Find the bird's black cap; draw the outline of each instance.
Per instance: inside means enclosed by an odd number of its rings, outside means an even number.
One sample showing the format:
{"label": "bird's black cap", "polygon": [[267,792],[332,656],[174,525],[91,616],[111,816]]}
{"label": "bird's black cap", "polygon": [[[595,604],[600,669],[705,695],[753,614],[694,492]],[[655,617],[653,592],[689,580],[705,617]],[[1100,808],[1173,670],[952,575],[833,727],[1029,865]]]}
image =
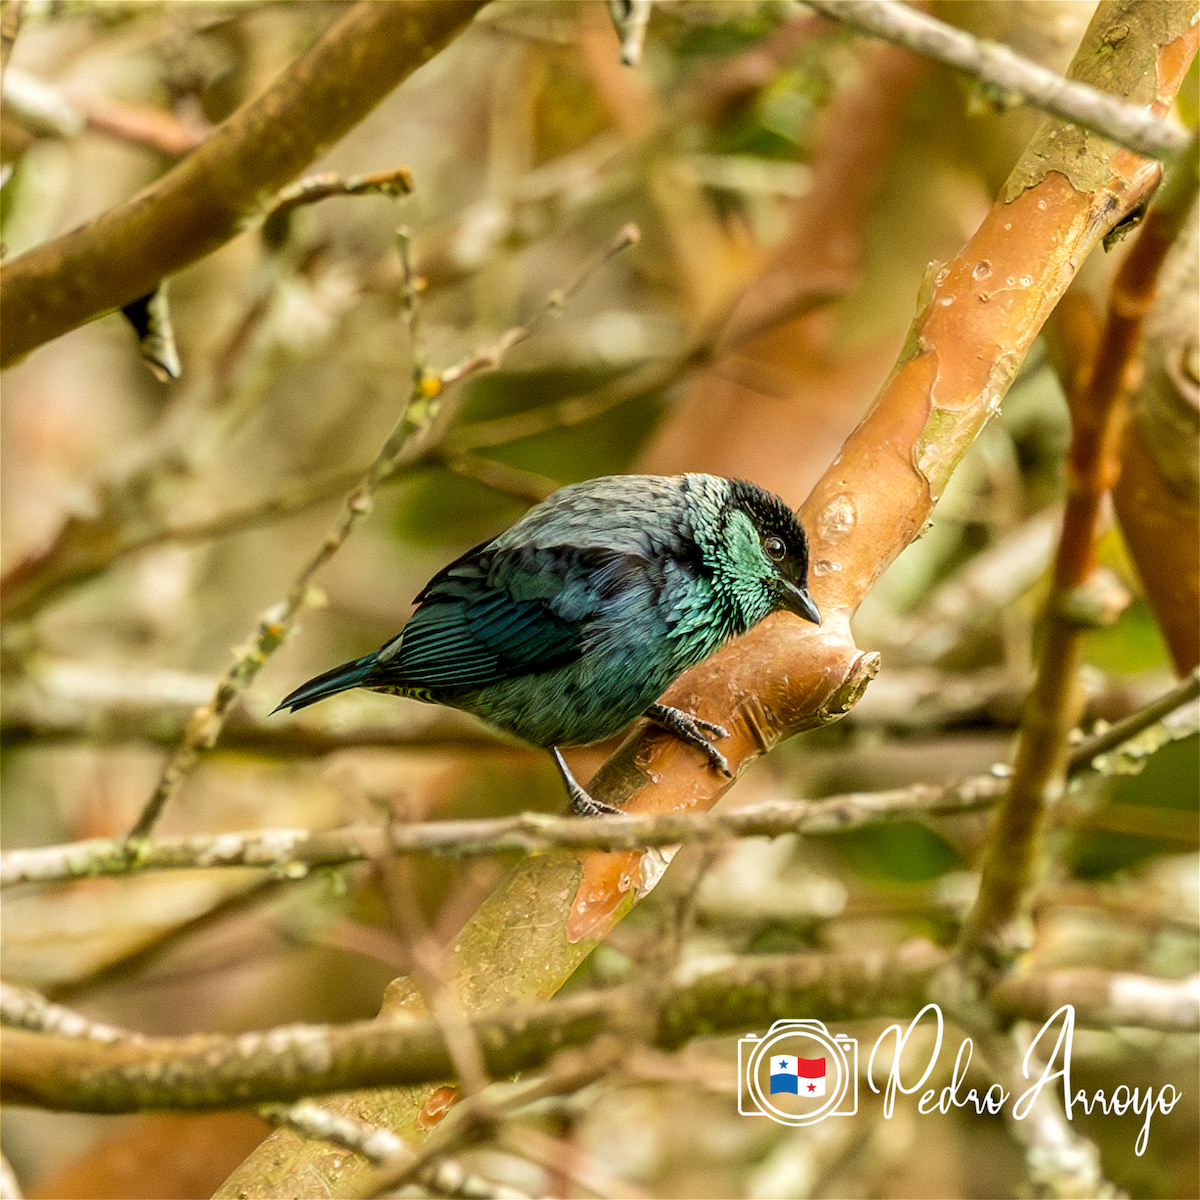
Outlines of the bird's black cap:
{"label": "bird's black cap", "polygon": [[807,589],[808,543],[804,529],[793,511],[779,496],[747,480],[730,480],[729,504],[747,515],[763,537],[776,536],[784,543],[787,552],[779,565],[779,572],[783,586],[780,606],[817,625],[821,624],[820,612]]}

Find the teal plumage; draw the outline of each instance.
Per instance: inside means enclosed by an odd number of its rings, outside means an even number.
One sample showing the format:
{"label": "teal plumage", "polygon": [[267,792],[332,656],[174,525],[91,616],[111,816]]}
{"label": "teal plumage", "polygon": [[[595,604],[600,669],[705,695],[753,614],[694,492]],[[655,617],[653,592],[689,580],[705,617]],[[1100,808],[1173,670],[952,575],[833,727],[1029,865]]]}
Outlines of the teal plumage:
{"label": "teal plumage", "polygon": [[653,702],[677,676],[774,611],[786,609],[819,624],[819,614],[806,589],[808,550],[804,531],[784,501],[751,483],[698,474],[673,477],[615,475],[561,488],[500,536],[473,549],[435,575],[417,598],[417,610],[400,634],[376,652],[335,668],[293,691],[278,707],[296,710],[327,696],[357,686],[461,708],[555,754],[577,812],[607,812],[573,781],[555,747],[603,741],[643,713],[703,750],[720,770],[725,761],[703,734],[725,731]]}

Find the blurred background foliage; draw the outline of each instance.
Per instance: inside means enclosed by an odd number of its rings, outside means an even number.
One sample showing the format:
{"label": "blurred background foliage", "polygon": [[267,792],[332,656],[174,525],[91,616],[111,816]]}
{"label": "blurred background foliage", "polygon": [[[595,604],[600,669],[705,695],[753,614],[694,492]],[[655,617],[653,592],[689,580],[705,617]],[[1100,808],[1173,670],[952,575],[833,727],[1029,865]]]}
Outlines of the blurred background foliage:
{"label": "blurred background foliage", "polygon": [[[990,203],[1037,115],[989,110],[962,79],[827,25],[789,35],[802,13],[786,2],[659,2],[639,69],[621,67],[604,5],[590,0],[502,0],[313,167],[346,175],[410,166],[414,195],[334,198],[268,221],[170,281],[183,378],[165,385],[144,368],[127,324],[111,315],[38,350],[4,376],[3,570],[53,561],[65,521],[82,522],[90,547],[157,536],[4,624],[3,837],[8,848],[124,832],[149,796],[168,743],[264,610],[286,591],[406,401],[413,367],[395,229],[408,229],[420,284],[419,353],[440,369],[530,317],[632,220],[642,241],[597,271],[560,317],[448,399],[438,445],[378,494],[374,511],[319,578],[322,599],[255,683],[230,728],[254,728],[258,741],[218,745],[166,814],[162,832],[330,825],[392,813],[444,817],[562,809],[559,783],[541,757],[411,703],[355,692],[304,713],[295,726],[334,739],[362,730],[379,741],[314,755],[272,736],[290,720],[266,714],[299,681],[393,636],[425,579],[455,555],[504,528],[553,486],[607,472],[705,470],[753,478],[798,505],[867,407],[900,348],[926,266],[955,252]],[[885,788],[983,770],[1007,758],[1034,651],[1070,423],[1056,372],[1039,350],[947,489],[932,527],[891,567],[857,618],[858,644],[884,652],[884,672],[848,719],[781,747],[742,779],[725,804]],[[362,866],[286,881],[247,871],[96,881],[13,894],[5,902],[3,973],[102,1019],[155,1034],[367,1017],[410,956],[370,869]],[[27,2],[4,88],[2,238],[11,257],[132,196],[304,50],[343,9],[338,3]],[[719,1040],[545,1106],[542,1126],[587,1151],[598,1195],[996,1196],[1021,1187],[1021,1157],[997,1120],[961,1116],[882,1119],[868,1092],[861,1119],[794,1131],[736,1115],[732,1040]],[[950,944],[969,903],[987,815],[888,824],[832,836],[681,852],[663,884],[580,970],[578,986],[625,978],[678,943],[685,955],[887,945],[917,933]],[[1076,788],[1057,829],[1038,952],[1041,962],[1121,965],[1178,979],[1197,970],[1195,736],[1161,750],[1144,771]],[[111,1119],[6,1111],[3,1147],[33,1195],[207,1196],[261,1132],[253,1116]],[[1076,1075],[1089,1090],[1142,1073],[1185,1092],[1137,1159],[1133,1117],[1083,1120],[1112,1179],[1136,1196],[1197,1195],[1195,1045],[1187,1037],[1117,1033],[1077,1041]],[[1136,598],[1116,625],[1090,639],[1089,722],[1117,719],[1170,685],[1170,661],[1115,526],[1102,559]],[[1089,1],[935,3],[938,15],[1062,69],[1092,13]],[[414,862],[414,888],[435,936],[448,940],[506,865],[486,860]],[[589,1194],[582,1185],[493,1147],[468,1156],[479,1172],[534,1194]],[[573,752],[582,779],[603,759],[604,747]],[[1094,262],[1078,285],[1100,291],[1112,264]],[[1180,109],[1194,121],[1194,74]],[[194,532],[241,512],[214,537]]]}

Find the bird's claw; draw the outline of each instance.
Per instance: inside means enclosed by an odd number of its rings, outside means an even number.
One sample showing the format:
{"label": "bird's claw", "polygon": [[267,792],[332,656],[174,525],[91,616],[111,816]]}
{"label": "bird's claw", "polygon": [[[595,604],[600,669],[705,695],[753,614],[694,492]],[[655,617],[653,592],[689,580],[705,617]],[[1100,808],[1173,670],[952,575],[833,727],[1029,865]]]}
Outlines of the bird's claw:
{"label": "bird's claw", "polygon": [[726,757],[705,737],[705,732],[716,738],[725,738],[730,735],[725,727],[662,704],[653,704],[645,713],[646,717],[660,727],[674,734],[688,744],[704,753],[713,767],[727,778],[733,778]]}
{"label": "bird's claw", "polygon": [[607,816],[619,816],[624,815],[621,809],[595,800],[583,789],[579,788],[577,792],[570,793],[570,802],[572,810],[575,815],[586,817]]}
{"label": "bird's claw", "polygon": [[557,765],[566,787],[572,812],[577,816],[592,817],[608,815],[623,815],[620,809],[596,800],[576,781],[556,747],[551,747],[551,753]]}

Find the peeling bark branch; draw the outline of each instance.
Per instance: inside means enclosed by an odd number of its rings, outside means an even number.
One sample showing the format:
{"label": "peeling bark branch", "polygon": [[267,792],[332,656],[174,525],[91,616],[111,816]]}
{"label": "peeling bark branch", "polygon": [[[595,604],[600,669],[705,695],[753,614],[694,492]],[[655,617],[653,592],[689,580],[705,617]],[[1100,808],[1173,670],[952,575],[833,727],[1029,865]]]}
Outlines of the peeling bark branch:
{"label": "peeling bark branch", "polygon": [[963,947],[986,973],[1006,966],[1028,944],[1027,909],[1042,847],[1042,832],[1050,809],[1065,787],[1068,735],[1081,718],[1082,700],[1079,678],[1084,634],[1090,626],[1107,623],[1098,614],[1103,605],[1096,595],[1096,542],[1102,502],[1120,474],[1120,446],[1128,397],[1139,369],[1143,323],[1153,304],[1158,273],[1190,210],[1196,192],[1195,139],[1187,161],[1179,161],[1114,280],[1105,327],[1085,392],[1071,403],[1072,437],[1067,460],[1068,495],[1046,614],[1046,635],[1035,683],[1022,724],[1011,788],[1000,808],[988,844],[979,897],[963,933]]}
{"label": "peeling bark branch", "polygon": [[[1145,199],[1158,181],[1159,168],[1099,138],[1083,145],[1066,174],[1050,151],[1066,140],[1056,125],[1039,130],[992,209],[960,253],[926,279],[906,346],[882,393],[800,509],[810,543],[810,589],[824,620],[818,629],[784,614],[769,619],[681,678],[661,699],[731,730],[721,747],[734,774],[782,738],[837,718],[852,707],[878,668],[878,656],[857,653],[848,620],[887,565],[922,531],[947,481],[985,422],[994,414],[1036,336],[1085,257],[1121,218]],[[1165,113],[1195,51],[1197,35],[1190,4],[1156,5],[1152,12],[1131,0],[1110,0],[1099,7],[1071,70],[1074,77],[1132,93],[1144,88],[1147,72],[1159,78],[1153,113]],[[639,730],[604,766],[587,789],[601,803],[648,811],[710,807],[728,786],[671,737]],[[637,886],[639,866],[629,855],[585,856],[584,877],[567,930],[571,940],[602,936]],[[1153,34],[1105,43],[1110,31],[1153,19]]]}

